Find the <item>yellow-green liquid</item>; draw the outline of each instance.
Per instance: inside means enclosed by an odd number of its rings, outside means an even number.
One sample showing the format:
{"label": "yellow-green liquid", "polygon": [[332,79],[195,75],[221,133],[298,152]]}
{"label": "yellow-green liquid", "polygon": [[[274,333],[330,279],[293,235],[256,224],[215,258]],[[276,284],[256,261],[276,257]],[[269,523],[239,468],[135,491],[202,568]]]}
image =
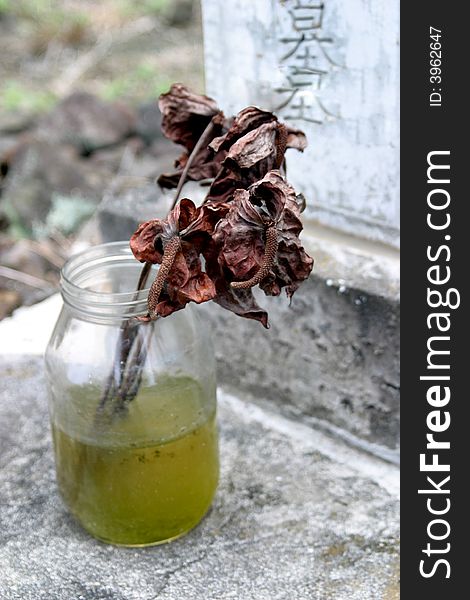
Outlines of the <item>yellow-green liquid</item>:
{"label": "yellow-green liquid", "polygon": [[52,424],[58,484],[63,497],[72,512],[87,530],[96,537],[108,542],[126,545],[145,545],[159,543],[178,537],[188,531],[200,521],[210,506],[217,486],[219,467],[215,407],[208,404],[198,383],[190,378],[166,376],[154,387],[144,389],[130,404],[127,412],[96,429],[92,421],[96,419],[97,389],[78,388],[72,391],[71,404],[77,408],[74,423],[69,409],[68,419],[53,418]]}

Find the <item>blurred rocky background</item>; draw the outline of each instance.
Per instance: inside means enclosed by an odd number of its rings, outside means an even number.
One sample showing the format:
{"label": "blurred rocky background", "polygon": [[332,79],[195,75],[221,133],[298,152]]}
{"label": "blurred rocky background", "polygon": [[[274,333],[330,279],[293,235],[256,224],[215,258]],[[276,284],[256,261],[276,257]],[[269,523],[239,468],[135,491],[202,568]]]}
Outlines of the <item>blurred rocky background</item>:
{"label": "blurred rocky background", "polygon": [[[160,198],[154,178],[171,165],[178,150],[161,136],[156,98],[174,81],[182,81],[198,92],[204,89],[200,5],[192,0],[101,0],[0,0],[0,320],[19,306],[32,304],[57,290],[60,268],[78,237],[92,241],[96,227],[89,222],[98,205],[112,196],[115,208],[121,202],[131,212],[139,199]],[[101,223],[105,239],[118,239],[128,234],[135,220],[114,219],[101,211]]]}

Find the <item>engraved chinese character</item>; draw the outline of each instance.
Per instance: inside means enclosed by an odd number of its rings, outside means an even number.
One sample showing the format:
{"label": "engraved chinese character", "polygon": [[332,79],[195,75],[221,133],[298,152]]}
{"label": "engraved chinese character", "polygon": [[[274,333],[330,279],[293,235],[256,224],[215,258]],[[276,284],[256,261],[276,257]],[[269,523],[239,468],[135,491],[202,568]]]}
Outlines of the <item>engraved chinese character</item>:
{"label": "engraved chinese character", "polygon": [[280,58],[281,62],[284,62],[293,56],[301,58],[302,54],[298,51],[305,51],[304,48],[307,48],[310,53],[310,58],[317,58],[317,56],[312,54],[314,46],[316,47],[331,66],[343,67],[330,56],[328,46],[332,44],[334,40],[331,37],[323,36],[316,32],[303,32],[295,35],[280,38],[280,42],[284,45],[291,45],[290,49]]}
{"label": "engraved chinese character", "polygon": [[329,48],[334,40],[321,32],[323,21],[324,3],[319,1],[297,0],[291,4],[288,10],[292,29],[278,40],[287,49],[280,58],[281,68],[285,75],[285,84],[275,90],[286,97],[277,110],[286,109],[285,119],[302,120],[320,124],[326,119],[331,120],[338,117],[331,112],[327,110],[320,99],[319,94],[322,87],[323,79],[329,72],[332,67],[342,67],[329,55]]}
{"label": "engraved chinese character", "polygon": [[291,93],[288,99],[280,106],[276,110],[286,109],[283,116],[287,120],[299,120],[317,124],[322,124],[326,121],[332,121],[340,117],[333,113],[325,107],[318,94],[312,91],[291,90],[284,88],[277,91],[286,93],[290,91]]}
{"label": "engraved chinese character", "polygon": [[294,6],[289,10],[295,31],[308,31],[314,29],[320,29],[322,25],[324,4],[316,2],[302,2],[298,0]]}

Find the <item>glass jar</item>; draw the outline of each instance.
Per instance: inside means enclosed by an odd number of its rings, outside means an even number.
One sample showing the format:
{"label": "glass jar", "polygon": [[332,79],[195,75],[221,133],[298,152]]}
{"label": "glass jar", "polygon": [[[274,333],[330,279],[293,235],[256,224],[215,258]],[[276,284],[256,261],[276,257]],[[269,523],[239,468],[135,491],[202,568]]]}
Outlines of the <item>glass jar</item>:
{"label": "glass jar", "polygon": [[[195,526],[209,509],[218,483],[218,446],[216,426],[216,391],[214,354],[210,338],[195,309],[190,306],[154,323],[141,323],[133,317],[145,314],[148,289],[135,293],[142,266],[133,256],[127,242],[116,242],[91,248],[71,258],[62,269],[61,288],[64,304],[46,351],[46,367],[49,391],[49,403],[58,485],[67,506],[84,527],[94,536],[106,542],[130,546],[157,544],[179,537]],[[158,266],[153,266],[148,282],[152,282]]]}

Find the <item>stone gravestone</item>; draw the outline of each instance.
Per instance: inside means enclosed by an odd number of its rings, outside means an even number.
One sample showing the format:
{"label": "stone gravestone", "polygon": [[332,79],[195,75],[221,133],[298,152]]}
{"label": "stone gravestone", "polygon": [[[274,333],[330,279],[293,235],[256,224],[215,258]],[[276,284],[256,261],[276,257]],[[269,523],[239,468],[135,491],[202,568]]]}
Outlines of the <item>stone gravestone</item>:
{"label": "stone gravestone", "polygon": [[398,153],[399,111],[399,5],[398,0],[301,0],[202,0],[207,93],[215,97],[229,115],[250,104],[274,110],[285,120],[307,132],[310,146],[302,156],[291,151],[288,160],[288,177],[295,187],[304,192],[308,202],[307,217],[316,222],[362,237],[399,247],[399,159]]}

